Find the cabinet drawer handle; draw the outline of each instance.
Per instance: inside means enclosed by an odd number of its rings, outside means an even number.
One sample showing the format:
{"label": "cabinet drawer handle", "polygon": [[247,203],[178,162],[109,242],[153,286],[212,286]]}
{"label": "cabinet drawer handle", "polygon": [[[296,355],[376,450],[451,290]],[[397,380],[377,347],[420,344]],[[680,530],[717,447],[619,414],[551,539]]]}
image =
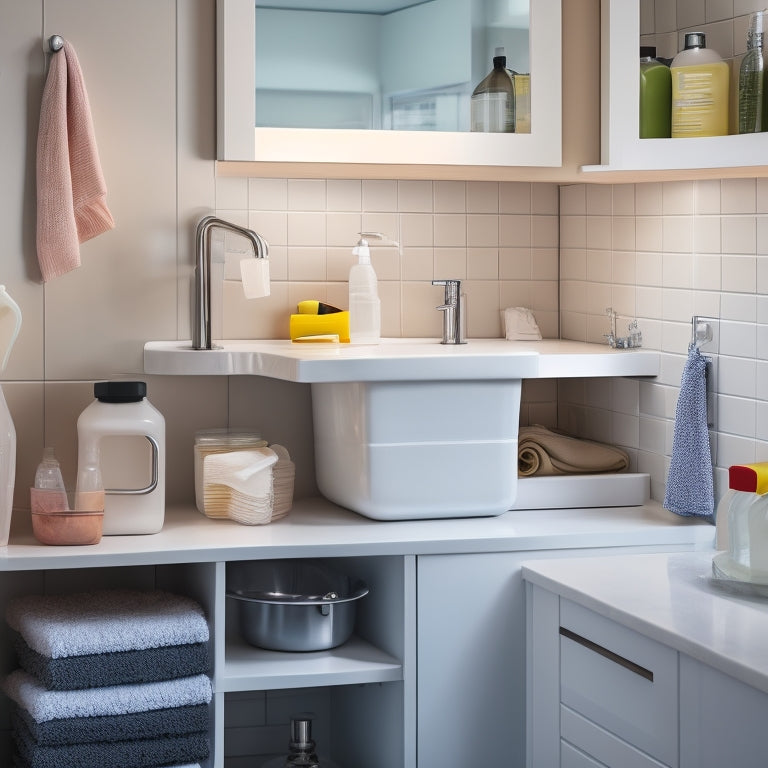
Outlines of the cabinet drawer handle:
{"label": "cabinet drawer handle", "polygon": [[559,629],[559,634],[591,650],[636,674],[652,682],[654,678],[653,672],[637,664],[582,636],[581,636],[566,628],[561,626]]}

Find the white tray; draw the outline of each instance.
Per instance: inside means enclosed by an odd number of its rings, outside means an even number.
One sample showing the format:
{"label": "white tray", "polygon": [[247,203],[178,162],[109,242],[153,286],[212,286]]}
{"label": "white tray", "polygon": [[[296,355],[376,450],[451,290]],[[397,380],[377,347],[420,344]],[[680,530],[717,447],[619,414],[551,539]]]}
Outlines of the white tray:
{"label": "white tray", "polygon": [[518,477],[516,501],[510,509],[546,509],[639,506],[645,503],[650,495],[650,475],[643,473],[612,473],[608,474]]}

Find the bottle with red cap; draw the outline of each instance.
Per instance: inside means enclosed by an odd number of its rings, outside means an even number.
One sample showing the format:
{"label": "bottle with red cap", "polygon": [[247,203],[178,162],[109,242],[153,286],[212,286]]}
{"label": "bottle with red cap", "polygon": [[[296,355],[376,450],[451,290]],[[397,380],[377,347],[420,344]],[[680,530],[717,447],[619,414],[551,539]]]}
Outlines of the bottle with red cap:
{"label": "bottle with red cap", "polygon": [[760,564],[760,569],[768,579],[768,498],[768,461],[754,464],[734,465],[729,468],[729,489],[719,502],[716,513],[716,549],[728,552],[727,558],[719,558],[718,562],[726,568],[733,577],[751,579],[754,566]]}

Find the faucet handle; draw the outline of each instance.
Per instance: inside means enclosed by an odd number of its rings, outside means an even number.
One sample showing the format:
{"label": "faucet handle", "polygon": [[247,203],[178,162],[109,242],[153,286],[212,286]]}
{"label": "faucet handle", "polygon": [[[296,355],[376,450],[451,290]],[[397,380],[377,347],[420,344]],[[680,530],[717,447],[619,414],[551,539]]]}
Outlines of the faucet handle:
{"label": "faucet handle", "polygon": [[446,307],[456,307],[459,302],[461,284],[461,280],[433,280],[431,284],[445,286],[445,290],[444,307],[438,307],[438,309]]}

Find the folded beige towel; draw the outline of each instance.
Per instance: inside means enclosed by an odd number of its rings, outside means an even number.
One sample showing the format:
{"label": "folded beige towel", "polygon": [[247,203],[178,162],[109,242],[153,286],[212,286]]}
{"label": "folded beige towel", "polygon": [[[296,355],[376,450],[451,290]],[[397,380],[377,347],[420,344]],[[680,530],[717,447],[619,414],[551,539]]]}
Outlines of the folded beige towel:
{"label": "folded beige towel", "polygon": [[47,281],[80,266],[79,244],[114,227],[114,221],[106,203],[106,188],[99,159],[88,99],[81,69],[73,47],[65,41],[62,50],[52,55],[42,99],[37,148],[37,252],[43,280]]}
{"label": "folded beige towel", "polygon": [[518,448],[518,475],[523,477],[535,475],[579,474],[623,472],[629,468],[629,457],[622,449],[601,443],[578,438],[537,425],[520,428]]}

